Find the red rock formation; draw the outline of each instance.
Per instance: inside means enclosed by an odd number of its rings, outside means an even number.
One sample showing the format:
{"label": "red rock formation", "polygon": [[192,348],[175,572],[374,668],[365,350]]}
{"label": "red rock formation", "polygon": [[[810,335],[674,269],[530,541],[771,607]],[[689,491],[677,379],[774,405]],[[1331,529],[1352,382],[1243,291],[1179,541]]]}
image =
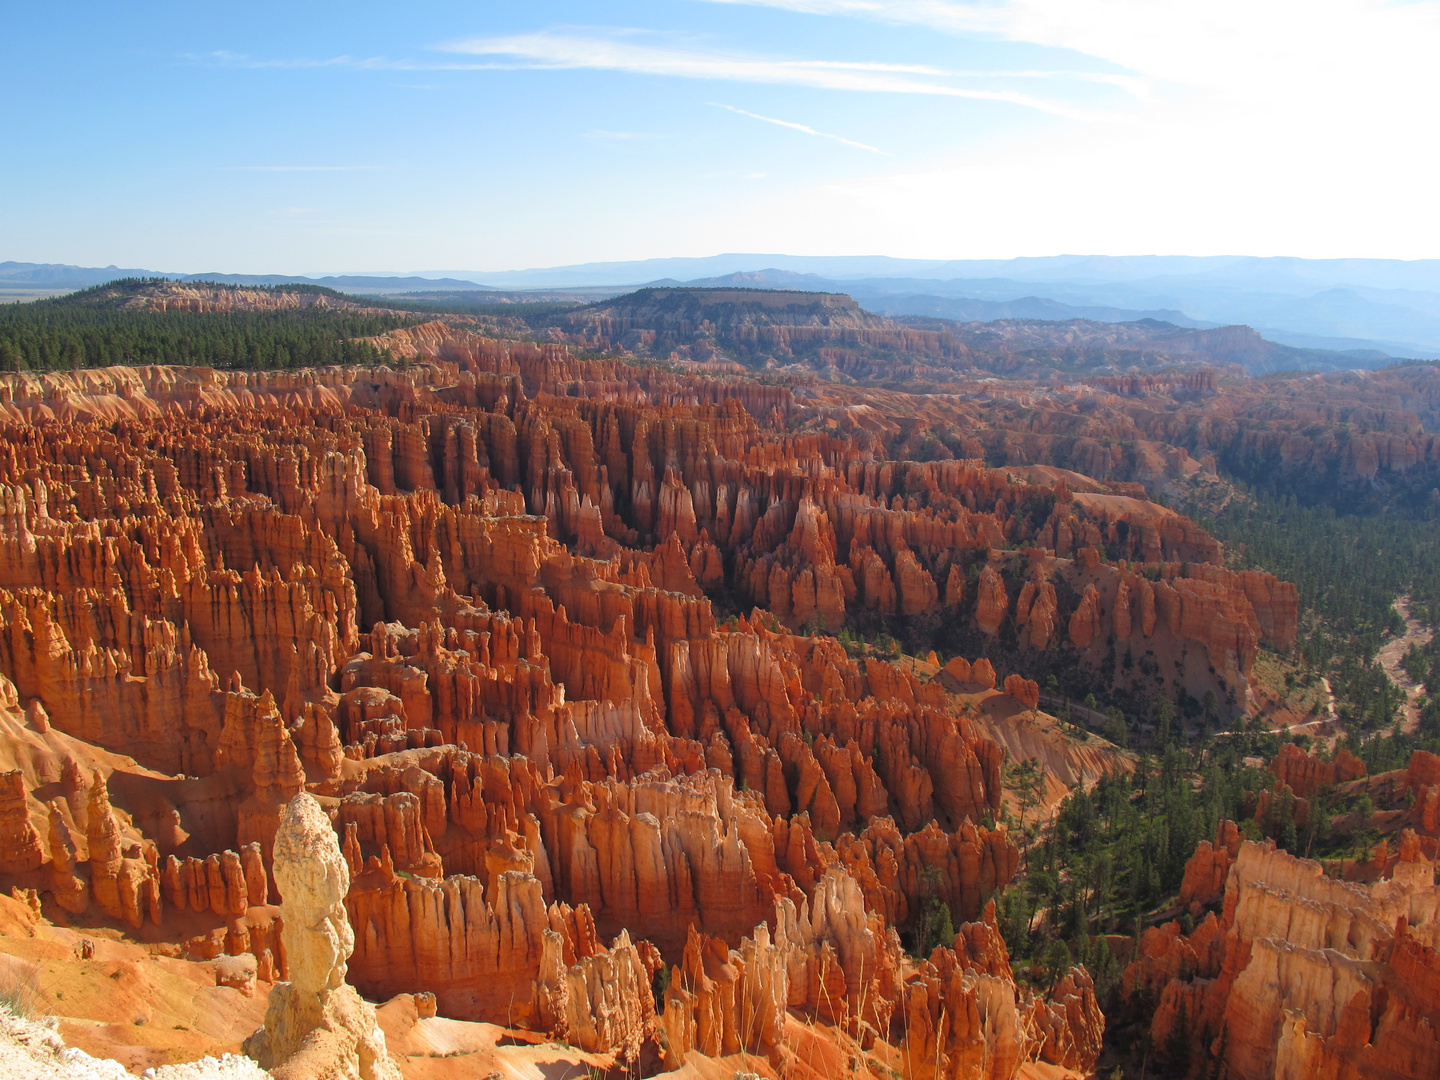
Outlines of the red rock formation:
{"label": "red rock formation", "polygon": [[200,859],[192,856],[182,860],[173,854],[168,858],[161,879],[161,889],[166,903],[178,910],[207,911],[226,918],[238,918],[246,915],[252,906],[262,906],[268,903],[269,884],[258,844],[248,845],[241,853],[226,851]]}
{"label": "red rock formation", "polygon": [[[1092,989],[1077,971],[1044,1003],[1017,989],[993,930],[973,921],[955,945],[908,974],[897,945],[937,886],[956,923],[976,919],[1018,868],[1008,831],[983,825],[1001,809],[1001,737],[1022,740],[1040,688],[1016,671],[997,696],[994,664],[955,658],[933,679],[926,664],[850,655],[831,633],[852,619],[957,620],[1008,642],[1011,599],[1022,650],[1079,648],[1093,665],[1110,650],[1192,657],[1185,679],[1244,697],[1244,677],[1258,643],[1294,632],[1288,592],[1271,578],[1230,574],[1204,532],[1125,489],[1070,473],[985,468],[978,437],[962,436],[971,460],[918,460],[892,428],[893,400],[844,398],[712,372],[703,377],[575,357],[559,343],[504,342],[435,322],[386,335],[411,367],[259,373],[148,368],[0,379],[0,666],[27,705],[24,739],[105,748],[93,780],[87,755],[47,761],[48,844],[35,834],[36,763],[0,802],[16,886],[49,888],[60,907],[206,954],[248,951],[273,975],[286,970],[272,864],[275,830],[297,793],[313,792],[332,818],[352,880],[344,901],[357,940],[348,975],[365,994],[432,993],[440,1014],[533,1028],[638,1062],[665,1025],[672,1052],[745,1050],[785,1063],[790,1012],[912,1049],[933,1073],[1009,1080],[1028,1057],[1088,1069],[1098,1043]],[[830,348],[836,369],[863,370],[865,334],[894,328],[832,324],[818,334],[758,335],[768,349]],[[656,1020],[649,979],[668,963],[676,1008]],[[719,623],[715,609],[740,597],[759,608]],[[922,334],[913,349],[933,361],[943,349]]]}
{"label": "red rock formation", "polygon": [[1008,599],[1003,582],[993,567],[987,564],[981,572],[979,580],[977,605],[975,617],[977,625],[988,634],[992,636],[996,635],[1008,612]]}
{"label": "red rock formation", "polygon": [[122,849],[122,833],[113,813],[104,776],[96,771],[90,787],[87,815],[87,834],[91,892],[96,903],[104,914],[124,921],[134,928],[139,928],[147,915],[154,922],[160,922],[160,893],[153,846],[140,857],[126,856]]}
{"label": "red rock formation", "polygon": [[425,878],[440,878],[444,876],[442,859],[435,853],[430,834],[421,818],[421,800],[413,793],[403,791],[390,795],[354,793],[341,800],[337,824],[355,826],[355,842],[361,845],[362,850],[386,848],[397,870]]}
{"label": "red rock formation", "polygon": [[258,842],[268,856],[281,817],[285,808],[295,796],[304,790],[306,777],[294,744],[267,689],[255,705],[258,728],[254,739],[251,773],[253,793],[239,808],[238,843],[242,845]]}
{"label": "red rock formation", "polygon": [[1292,743],[1281,744],[1279,752],[1270,765],[1271,772],[1275,775],[1277,783],[1287,785],[1298,797],[1307,798],[1326,787],[1355,780],[1366,775],[1366,768],[1363,762],[1347,750],[1341,748],[1332,761],[1324,761],[1308,754]]}
{"label": "red rock formation", "polygon": [[1428,836],[1440,835],[1440,756],[1426,751],[1414,751],[1403,775],[1405,787],[1415,794],[1415,803],[1411,818],[1416,828]]}
{"label": "red rock formation", "polygon": [[964,598],[965,592],[965,578],[960,566],[956,564],[951,566],[946,582],[944,600],[945,607],[953,609],[959,607]]}
{"label": "red rock formation", "polygon": [[64,910],[73,914],[84,912],[89,904],[89,892],[86,882],[80,879],[75,870],[77,858],[73,837],[65,822],[60,802],[50,803],[49,832],[49,852],[51,856],[51,868],[49,876],[49,884],[56,901]]}
{"label": "red rock formation", "polygon": [[938,596],[938,590],[931,576],[918,562],[908,547],[901,546],[895,557],[895,580],[899,601],[898,605],[900,614],[913,616],[926,612],[935,606]]}
{"label": "red rock formation", "polygon": [[[835,846],[838,860],[861,885],[867,908],[883,913],[891,925],[909,929],[929,890],[949,907],[956,923],[980,916],[984,901],[1013,877],[1018,868],[1018,852],[1003,830],[989,830],[968,823],[955,833],[947,834],[933,823],[922,830],[903,836],[893,819],[881,817],[856,836],[843,835]],[[927,879],[927,871],[938,871],[938,880]],[[786,852],[784,863],[794,868],[795,864]],[[790,871],[800,881],[806,874]]]}
{"label": "red rock formation", "polygon": [[1059,982],[1047,1000],[1017,992],[991,905],[983,922],[962,925],[951,950],[941,946],[905,985],[905,1019],[914,1071],[920,1076],[988,1080],[1014,1076],[1022,1062],[1034,1056],[1063,1067],[1086,1072],[1098,1059],[1104,1023],[1088,974],[1076,968]]}
{"label": "red rock formation", "polygon": [[1012,697],[1025,709],[1037,709],[1039,704],[1039,684],[1033,680],[1028,680],[1017,674],[1011,674],[1006,677],[1004,684],[1004,692]]}
{"label": "red rock formation", "polygon": [[1205,839],[1198,845],[1195,853],[1187,862],[1179,893],[1180,904],[1189,907],[1193,914],[1198,914],[1199,908],[1218,900],[1223,894],[1229,869],[1238,854],[1240,842],[1239,830],[1233,821],[1220,821],[1214,843]]}
{"label": "red rock formation", "polygon": [[[366,995],[381,999],[427,987],[435,994],[440,1012],[451,1017],[544,1028],[532,986],[541,967],[546,930],[565,928],[564,911],[556,906],[547,912],[539,880],[518,870],[500,874],[493,897],[487,902],[479,879],[457,876],[441,882],[396,876],[392,862],[373,858],[352,885],[344,903],[356,932],[356,950],[350,961],[351,981]],[[586,941],[576,942],[573,931],[569,936],[569,955],[588,955]],[[583,920],[593,943],[593,926],[583,910],[571,917]]]}
{"label": "red rock formation", "polygon": [[1046,999],[1033,1002],[1030,1013],[1034,1028],[1041,1043],[1038,1052],[1039,1059],[1064,1068],[1084,1072],[1094,1067],[1101,1053],[1105,1020],[1095,993],[1093,981],[1083,967],[1072,968],[1054,987]]}
{"label": "red rock formation", "polygon": [[[1016,624],[1022,628],[1022,638],[1029,647],[1042,651],[1047,648],[1054,634],[1058,609],[1058,598],[1053,583],[1043,578],[1026,582],[1017,601],[1016,610]],[[1117,637],[1121,636],[1117,628]]]}
{"label": "red rock formation", "polygon": [[[1329,879],[1318,864],[1295,858],[1269,844],[1241,843],[1226,875],[1223,917],[1209,916],[1187,939],[1175,924],[1147,931],[1139,956],[1126,970],[1123,981],[1130,993],[1145,986],[1159,995],[1151,1036],[1162,1046],[1182,1016],[1190,1029],[1187,1036],[1233,1076],[1248,1078],[1313,1075],[1428,1077],[1440,1070],[1440,1040],[1428,1018],[1440,997],[1440,960],[1430,943],[1436,932],[1437,892],[1433,868],[1410,833],[1390,877],[1367,887]],[[1204,843],[1187,869],[1186,881],[1208,886],[1219,856],[1231,856]]]}
{"label": "red rock formation", "polygon": [[573,964],[565,965],[562,935],[555,931],[546,931],[537,995],[541,1003],[541,1023],[560,1040],[592,1052],[613,1053],[618,1061],[637,1067],[646,1048],[653,1043],[657,1029],[652,979],[662,963],[657,952],[646,942],[635,945],[623,930],[609,949],[581,957]]}
{"label": "red rock formation", "polygon": [[950,659],[943,668],[943,672],[953,678],[958,684],[963,685],[971,681],[972,675],[972,666],[963,656],[957,656]]}
{"label": "red rock formation", "polygon": [[18,769],[0,774],[0,873],[17,874],[37,870],[44,860],[45,854],[40,837],[30,820],[23,773]]}
{"label": "red rock formation", "polygon": [[1069,621],[1069,637],[1071,642],[1077,649],[1084,650],[1089,649],[1094,642],[1101,638],[1102,633],[1099,594],[1093,584],[1087,586],[1079,604]]}

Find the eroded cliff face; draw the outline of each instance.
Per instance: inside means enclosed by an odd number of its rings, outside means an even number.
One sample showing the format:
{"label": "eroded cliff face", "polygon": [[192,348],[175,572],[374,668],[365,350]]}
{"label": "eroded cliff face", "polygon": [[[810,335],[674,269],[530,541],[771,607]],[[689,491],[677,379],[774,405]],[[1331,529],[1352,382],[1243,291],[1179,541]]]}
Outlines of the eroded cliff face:
{"label": "eroded cliff face", "polygon": [[[71,913],[130,926],[196,956],[252,954],[261,982],[298,978],[289,906],[305,903],[354,935],[344,978],[366,997],[430,993],[442,1015],[540,1030],[639,1067],[659,1061],[662,1025],[672,1053],[753,1051],[777,1068],[797,1060],[791,1017],[834,1023],[852,1040],[913,1047],[935,1075],[1006,1080],[1034,1057],[1083,1070],[1096,1059],[1102,1022],[1082,970],[1043,1000],[1016,986],[985,902],[1016,873],[1018,852],[1002,824],[998,716],[1035,713],[1039,687],[978,660],[957,683],[871,657],[854,659],[832,638],[793,631],[862,603],[915,615],[988,592],[1000,620],[1013,618],[1005,566],[988,551],[1008,530],[1081,528],[1079,511],[1021,526],[1012,511],[1029,487],[974,464],[879,463],[837,440],[786,435],[787,388],[579,361],[553,346],[509,345],[447,333],[412,373],[339,369],[280,375],[141,369],[4,381],[0,556],[0,835],[7,839],[2,881]],[[1085,575],[1087,611],[1112,633],[1120,585],[1134,580],[1130,634],[1201,641],[1223,673],[1240,675],[1263,623],[1243,586],[1209,563],[1195,577],[1158,562],[1151,576],[1083,554],[1037,554],[1034,575]],[[302,902],[288,882],[284,819],[298,804],[341,851],[327,893]],[[904,959],[901,942],[936,889],[962,933],[920,966]],[[706,589],[751,596],[758,609],[718,625]],[[1201,545],[1205,538],[1164,522],[1156,544]],[[671,972],[663,1017],[652,990],[659,971]],[[984,588],[953,579],[984,563]]]}
{"label": "eroded cliff face", "polygon": [[1414,832],[1405,833],[1387,876],[1367,886],[1333,879],[1317,863],[1294,857],[1272,845],[1240,842],[1232,823],[1225,822],[1215,843],[1203,843],[1187,867],[1182,895],[1198,906],[1217,900],[1216,881],[1223,878],[1223,910],[1205,916],[1188,936],[1174,923],[1147,930],[1122,980],[1128,994],[1147,992],[1158,1002],[1151,1029],[1155,1047],[1167,1046],[1177,1025],[1184,1025],[1186,1043],[1204,1051],[1191,1062],[1196,1071],[1211,1063],[1244,1080],[1277,1077],[1428,1077],[1440,1074],[1440,895],[1433,867]]}

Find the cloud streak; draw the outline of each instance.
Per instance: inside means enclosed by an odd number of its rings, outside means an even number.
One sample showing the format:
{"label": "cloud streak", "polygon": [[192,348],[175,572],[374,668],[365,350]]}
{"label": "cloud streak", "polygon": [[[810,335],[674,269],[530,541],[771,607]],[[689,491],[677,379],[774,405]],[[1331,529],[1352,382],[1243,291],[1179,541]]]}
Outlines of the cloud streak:
{"label": "cloud streak", "polygon": [[845,91],[946,97],[1006,103],[1069,119],[1093,120],[1103,116],[1060,102],[1012,90],[966,87],[940,80],[954,75],[942,69],[918,65],[764,57],[651,44],[624,36],[546,31],[526,34],[466,39],[441,46],[447,51],[468,55],[510,58],[506,66],[544,70],[602,70],[663,77],[796,86]]}
{"label": "cloud streak", "polygon": [[1204,5],[1158,0],[980,0],[706,0],[711,3],[777,9],[822,16],[850,17],[971,36],[985,36],[1073,51],[1104,60],[1138,75],[1074,73],[1075,77],[1114,82],[1133,90],[1150,78],[1182,85],[1222,86],[1263,81],[1281,69],[1304,64],[1315,81],[1353,88],[1356,79],[1335,80],[1326,63],[1335,61],[1393,71],[1397,54],[1418,60],[1416,80],[1428,78],[1422,58],[1429,55],[1440,27],[1440,4],[1433,0],[1265,0],[1212,0]]}
{"label": "cloud streak", "polygon": [[766,116],[721,103],[711,103],[712,105],[749,118],[801,132],[809,135],[831,140],[850,147],[890,157],[885,151],[869,145],[834,134],[820,131],[804,124]]}
{"label": "cloud streak", "polygon": [[[1150,93],[1143,81],[1124,74],[1055,70],[956,70],[924,64],[789,58],[692,48],[643,40],[660,36],[638,30],[571,30],[464,39],[438,45],[437,51],[487,58],[451,61],[341,55],[331,57],[261,58],[228,51],[184,55],[181,60],[197,65],[232,68],[285,70],[336,69],[418,72],[441,71],[594,70],[649,76],[797,86],[829,90],[953,98],[1002,103],[1072,120],[1089,121],[1117,118],[1056,99],[1006,88],[962,84],[974,80],[1064,80],[1108,84],[1142,99]],[[821,14],[865,14],[880,4],[845,0],[711,0],[715,2],[781,7]]]}

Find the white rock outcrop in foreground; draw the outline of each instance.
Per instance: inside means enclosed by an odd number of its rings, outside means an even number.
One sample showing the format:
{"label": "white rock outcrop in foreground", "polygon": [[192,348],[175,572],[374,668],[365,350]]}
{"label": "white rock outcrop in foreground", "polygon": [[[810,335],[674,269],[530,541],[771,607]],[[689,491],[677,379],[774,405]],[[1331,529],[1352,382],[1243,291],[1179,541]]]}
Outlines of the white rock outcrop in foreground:
{"label": "white rock outcrop in foreground", "polygon": [[400,1080],[400,1071],[388,1053],[373,1007],[344,981],[355,939],[343,905],[351,877],[331,822],[313,796],[302,793],[291,800],[280,823],[274,846],[274,879],[282,897],[283,939],[291,980],[276,984],[270,993],[264,1026],[246,1041],[245,1051],[280,1080]]}
{"label": "white rock outcrop in foreground", "polygon": [[[0,1075],[9,1080],[132,1080],[132,1075],[118,1061],[94,1057],[76,1048],[66,1046],[52,1023],[23,1018],[0,1006]],[[220,1058],[207,1057],[197,1061],[157,1067],[144,1072],[145,1080],[269,1080],[269,1075],[248,1058],[227,1054]]]}

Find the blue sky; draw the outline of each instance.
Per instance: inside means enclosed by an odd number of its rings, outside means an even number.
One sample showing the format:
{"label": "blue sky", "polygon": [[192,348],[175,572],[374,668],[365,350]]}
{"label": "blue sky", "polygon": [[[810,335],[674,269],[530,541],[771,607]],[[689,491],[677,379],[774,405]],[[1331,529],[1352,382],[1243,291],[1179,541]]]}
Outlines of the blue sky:
{"label": "blue sky", "polygon": [[619,3],[156,3],[8,4],[0,37],[0,109],[6,131],[0,169],[0,259],[127,265],[178,271],[483,270],[739,250],[961,258],[1084,252],[1426,257],[1440,255],[1434,184],[1440,5],[1369,0],[677,0]]}

